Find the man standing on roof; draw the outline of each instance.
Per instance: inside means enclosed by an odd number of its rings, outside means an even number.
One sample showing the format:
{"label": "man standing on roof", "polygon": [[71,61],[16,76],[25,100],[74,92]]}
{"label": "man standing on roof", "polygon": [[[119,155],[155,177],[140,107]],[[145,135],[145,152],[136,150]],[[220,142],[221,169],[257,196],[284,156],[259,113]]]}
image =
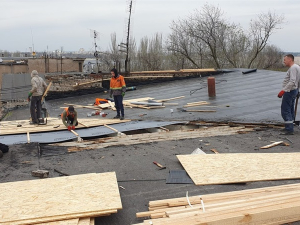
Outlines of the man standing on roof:
{"label": "man standing on roof", "polygon": [[295,118],[295,114],[294,110],[295,100],[297,96],[299,91],[300,73],[300,69],[299,65],[295,64],[294,61],[294,56],[291,54],[289,54],[284,57],[284,63],[287,67],[291,67],[288,70],[283,82],[282,89],[279,93],[277,97],[282,98],[281,111],[282,118],[284,119],[285,127],[285,128],[283,133],[280,134],[289,135],[293,135],[294,133],[294,127],[293,123]]}
{"label": "man standing on roof", "polygon": [[67,108],[66,107],[64,111],[61,115],[62,120],[63,124],[67,127],[69,131],[71,130],[75,130],[75,126],[79,125],[78,124],[77,117],[77,113],[72,105]]}
{"label": "man standing on roof", "polygon": [[120,120],[123,120],[124,118],[124,113],[123,98],[125,95],[126,90],[126,86],[124,78],[122,75],[118,74],[118,72],[116,69],[112,69],[111,71],[111,75],[112,77],[110,81],[110,87],[109,94],[110,92],[110,97],[114,96],[114,101],[117,112],[117,115],[113,118],[116,119],[120,118]]}
{"label": "man standing on roof", "polygon": [[30,107],[31,119],[32,119],[31,124],[38,124],[41,118],[41,110],[42,104],[41,102],[43,94],[47,87],[47,85],[44,80],[40,77],[38,76],[38,72],[35,70],[34,69],[31,73],[31,78],[32,76],[31,82],[32,88],[30,91],[28,95],[28,100],[29,102],[31,97],[31,103]]}

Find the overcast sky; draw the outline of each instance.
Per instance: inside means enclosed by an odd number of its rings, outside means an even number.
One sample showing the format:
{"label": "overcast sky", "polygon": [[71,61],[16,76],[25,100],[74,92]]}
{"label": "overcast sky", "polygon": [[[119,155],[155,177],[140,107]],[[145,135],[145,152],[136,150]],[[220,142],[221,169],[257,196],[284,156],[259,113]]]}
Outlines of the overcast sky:
{"label": "overcast sky", "polygon": [[[125,28],[128,20],[128,12],[129,0],[123,0],[13,0],[0,0],[0,50],[17,51],[29,51],[30,47],[34,46],[35,51],[42,51],[47,50],[52,51],[63,47],[64,51],[77,51],[81,48],[88,50],[93,50],[93,39],[89,30],[97,30],[100,34],[100,39],[98,41],[99,50],[104,51],[108,49],[110,44],[110,34],[116,32],[117,36],[117,41],[121,42],[126,36]],[[285,17],[285,23],[281,25],[282,29],[278,30],[270,37],[270,43],[276,45],[284,51],[300,52],[300,31],[299,27],[300,17],[300,0],[294,0],[212,0],[208,1],[198,0],[134,0],[132,19],[133,23],[131,28],[132,30],[131,34],[135,39],[137,43],[143,36],[153,37],[155,33],[162,33],[165,39],[170,32],[170,25],[172,21],[181,18],[186,18],[196,9],[200,10],[206,2],[217,6],[225,13],[225,17],[230,21],[240,24],[243,28],[247,29],[251,18],[255,18],[259,13],[268,12],[269,10]]]}

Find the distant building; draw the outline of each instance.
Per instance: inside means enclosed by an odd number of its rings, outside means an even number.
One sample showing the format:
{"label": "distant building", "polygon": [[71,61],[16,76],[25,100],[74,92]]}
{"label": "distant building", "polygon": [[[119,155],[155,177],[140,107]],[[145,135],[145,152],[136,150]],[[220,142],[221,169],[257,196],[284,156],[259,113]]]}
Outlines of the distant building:
{"label": "distant building", "polygon": [[28,58],[16,57],[14,58],[2,58],[2,62],[0,62],[0,76],[3,74],[12,74],[29,73],[33,70],[37,70],[40,73],[58,73],[79,72],[83,72],[83,65],[85,58]]}

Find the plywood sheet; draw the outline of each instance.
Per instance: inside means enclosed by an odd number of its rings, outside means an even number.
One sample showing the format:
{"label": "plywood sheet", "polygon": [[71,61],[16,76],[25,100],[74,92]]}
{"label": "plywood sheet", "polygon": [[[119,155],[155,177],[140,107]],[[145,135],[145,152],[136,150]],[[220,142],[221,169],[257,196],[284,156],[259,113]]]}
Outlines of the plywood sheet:
{"label": "plywood sheet", "polygon": [[64,220],[51,222],[39,223],[36,225],[77,225],[79,221],[79,218],[75,218],[77,219]]}
{"label": "plywood sheet", "polygon": [[[48,118],[48,120],[47,125],[30,125],[28,120],[8,121],[4,121],[0,122],[0,135],[17,134],[28,133],[26,132],[33,133],[51,131],[67,130],[67,129],[63,124],[60,118]],[[99,118],[90,118],[86,119],[79,118],[78,120],[81,124],[75,127],[77,128],[75,129],[86,128],[84,125],[88,126],[86,127],[91,127],[100,126],[104,124],[113,124],[127,122],[131,121],[129,120],[124,120],[106,119],[102,117],[99,116]],[[18,126],[18,125],[23,125],[19,127]]]}
{"label": "plywood sheet", "polygon": [[189,155],[177,155],[180,162],[196,185],[218,184],[231,183],[235,183],[255,181],[273,180],[294,179],[300,178],[300,153],[237,153],[233,154],[223,154]]}
{"label": "plywood sheet", "polygon": [[88,174],[39,180],[35,180],[12,182],[0,184],[0,197],[1,201],[0,208],[0,224],[31,224],[44,222],[82,217],[86,217],[103,214],[112,213],[116,210],[122,208],[121,201],[116,176],[114,172],[97,174]]}

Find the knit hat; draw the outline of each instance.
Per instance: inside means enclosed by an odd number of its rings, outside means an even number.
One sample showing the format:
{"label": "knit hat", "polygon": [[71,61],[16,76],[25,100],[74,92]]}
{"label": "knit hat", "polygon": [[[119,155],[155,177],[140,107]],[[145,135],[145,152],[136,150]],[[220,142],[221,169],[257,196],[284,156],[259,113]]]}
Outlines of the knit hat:
{"label": "knit hat", "polygon": [[74,112],[75,111],[73,106],[69,106],[68,109],[69,112]]}
{"label": "knit hat", "polygon": [[38,75],[38,74],[37,70],[33,70],[31,73],[32,76],[37,75]]}

